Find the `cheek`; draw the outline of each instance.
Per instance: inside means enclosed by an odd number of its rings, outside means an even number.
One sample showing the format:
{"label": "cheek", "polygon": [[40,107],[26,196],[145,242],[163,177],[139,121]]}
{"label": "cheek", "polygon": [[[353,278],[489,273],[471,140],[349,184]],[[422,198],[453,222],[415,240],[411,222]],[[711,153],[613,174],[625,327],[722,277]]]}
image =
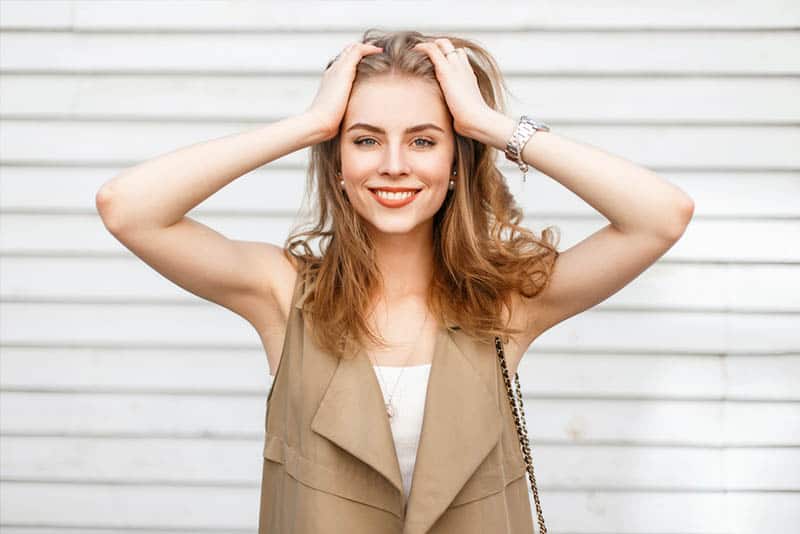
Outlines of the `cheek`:
{"label": "cheek", "polygon": [[343,147],[341,154],[341,161],[342,169],[350,176],[356,176],[368,172],[373,172],[380,163],[380,159],[372,154],[359,153],[355,148]]}
{"label": "cheek", "polygon": [[449,180],[453,178],[451,164],[447,161],[440,161],[438,162],[433,162],[418,169],[418,173],[421,178],[427,182],[432,189],[446,189],[449,185]]}

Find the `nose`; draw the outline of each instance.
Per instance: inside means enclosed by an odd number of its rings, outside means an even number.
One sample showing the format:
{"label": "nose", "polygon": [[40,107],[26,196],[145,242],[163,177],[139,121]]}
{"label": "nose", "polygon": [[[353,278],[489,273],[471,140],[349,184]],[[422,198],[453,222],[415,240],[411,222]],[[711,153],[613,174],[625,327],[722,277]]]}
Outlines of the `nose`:
{"label": "nose", "polygon": [[408,174],[410,170],[407,159],[404,153],[404,146],[400,143],[386,143],[386,146],[379,170],[379,174],[397,175]]}

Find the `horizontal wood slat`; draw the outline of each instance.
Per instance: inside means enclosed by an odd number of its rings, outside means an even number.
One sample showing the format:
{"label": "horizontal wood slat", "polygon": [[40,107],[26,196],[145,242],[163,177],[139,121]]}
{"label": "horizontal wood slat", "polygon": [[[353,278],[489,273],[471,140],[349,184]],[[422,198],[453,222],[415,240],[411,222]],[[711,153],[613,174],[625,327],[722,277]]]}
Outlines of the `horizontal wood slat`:
{"label": "horizontal wood slat", "polygon": [[[304,111],[311,103],[320,83],[319,75],[208,76],[200,75],[114,75],[92,76],[63,74],[5,75],[0,90],[0,113],[8,118],[76,120],[101,119],[164,121],[233,120],[265,123]],[[511,92],[508,114],[515,116],[529,112],[547,116],[553,124],[592,123],[744,124],[748,123],[796,125],[800,119],[800,79],[793,77],[760,78],[703,76],[682,78],[608,76],[604,77],[509,75],[506,80]]]}
{"label": "horizontal wood slat", "polygon": [[[260,343],[254,328],[241,317],[217,305],[133,303],[119,302],[78,304],[72,303],[0,302],[0,336],[8,345],[81,347],[88,346],[155,348],[178,347],[231,347],[252,348]],[[604,310],[593,308],[556,325],[535,340],[532,349],[582,353],[601,352],[682,354],[689,353],[714,354],[779,354],[800,352],[796,326],[797,314],[707,312],[618,310]]]}
{"label": "horizontal wood slat", "polygon": [[[0,499],[8,523],[41,525],[40,514],[42,508],[47,509],[47,524],[69,525],[106,528],[178,528],[204,532],[208,529],[247,529],[250,533],[256,523],[258,488],[139,486],[21,483],[8,483]],[[577,533],[660,534],[665,532],[750,534],[761,529],[772,534],[795,534],[794,526],[800,521],[796,496],[791,494],[750,492],[744,493],[704,492],[691,493],[649,492],[559,491],[542,492],[541,499],[549,526],[557,518],[558,532]]]}
{"label": "horizontal wood slat", "polygon": [[[659,261],[714,262],[800,263],[800,247],[776,247],[775,243],[800,243],[800,219],[775,220],[763,219],[735,221],[700,219],[691,224],[677,243],[663,255]],[[97,255],[123,257],[132,256],[131,252],[107,231],[99,215],[21,214],[0,214],[0,225],[6,230],[0,236],[0,255],[64,255],[76,257]],[[209,216],[189,215],[232,239],[254,240],[282,244],[292,227],[304,222],[299,212],[297,217],[281,216],[264,217],[215,215]],[[565,250],[608,224],[607,220],[599,216],[589,219],[526,217],[520,222],[539,236],[546,227],[554,227],[560,230],[559,250]],[[313,242],[317,254],[318,239]]]}
{"label": "horizontal wood slat", "polygon": [[[6,33],[0,55],[0,70],[21,73],[220,73],[322,74],[327,63],[349,44],[360,37],[361,31],[334,33],[207,33],[203,34],[169,33],[90,33],[25,31]],[[476,40],[490,50],[505,74],[542,74],[655,75],[796,75],[800,70],[800,57],[792,52],[800,46],[800,35],[792,32],[754,31],[718,32],[710,39],[707,32],[653,31],[630,32],[556,32],[550,31],[502,32],[482,32],[460,31],[458,35]]]}
{"label": "horizontal wood slat", "polygon": [[[657,263],[639,276],[636,280],[598,305],[596,309],[616,309],[635,308],[646,310],[707,311],[800,313],[800,287],[795,265],[673,263],[665,260]],[[0,299],[5,301],[75,303],[127,301],[133,303],[180,303],[206,305],[205,301],[175,285],[132,255],[122,255],[118,257],[48,256],[7,256],[0,258]]]}
{"label": "horizontal wood slat", "polygon": [[[558,128],[561,135],[615,154],[650,168],[675,168],[687,170],[774,170],[797,171],[800,167],[800,128],[773,126],[633,126],[629,125],[597,126],[586,125],[578,126],[565,125]],[[4,135],[0,140],[1,163],[8,165],[60,164],[125,167],[190,144],[257,129],[258,125],[252,124],[163,122],[158,124],[115,121],[91,121],[81,122],[5,120]],[[304,148],[273,161],[269,165],[302,169],[307,168],[309,148]],[[519,170],[500,156],[500,166],[514,176],[520,176]],[[754,142],[758,144],[759,150],[752,150]]]}
{"label": "horizontal wood slat", "polygon": [[597,4],[563,0],[556,3],[540,0],[506,3],[501,10],[493,5],[474,0],[462,2],[459,10],[450,9],[447,5],[420,1],[404,1],[402,10],[394,2],[380,1],[366,3],[357,1],[307,1],[299,5],[292,2],[254,2],[230,1],[217,3],[200,0],[154,3],[126,0],[105,4],[90,0],[37,0],[35,6],[25,0],[4,0],[0,20],[0,29],[67,29],[84,31],[165,30],[190,31],[266,31],[282,32],[293,30],[337,32],[363,26],[366,20],[373,25],[398,27],[403,26],[432,30],[496,29],[506,31],[519,31],[539,28],[580,29],[642,29],[665,28],[714,30],[719,28],[732,29],[756,28],[793,29],[800,25],[800,11],[794,2],[783,0],[760,0],[757,9],[748,1],[727,1],[723,10],[716,4],[698,4],[689,0],[675,0],[667,4],[644,4],[632,6],[623,0]]}
{"label": "horizontal wood slat", "polygon": [[[656,400],[632,402],[627,400],[541,399],[532,398],[525,402],[528,434],[532,442],[608,444],[690,446],[800,446],[800,414],[796,403],[762,402]],[[143,395],[104,393],[49,393],[1,392],[0,399],[5,407],[0,427],[3,433],[62,435],[76,434],[102,436],[224,437],[257,438],[264,433],[265,395],[229,395],[185,394]]]}
{"label": "horizontal wood slat", "polygon": [[[14,481],[51,481],[55,483],[84,482],[88,484],[113,482],[120,485],[144,485],[156,483],[167,485],[214,485],[234,487],[257,487],[260,481],[262,443],[260,439],[145,438],[54,436],[14,436],[4,436],[3,476]],[[796,487],[800,481],[800,450],[780,448],[733,448],[666,446],[604,445],[576,444],[569,446],[532,443],[538,485],[551,491],[560,490],[670,491],[677,492],[734,490],[739,491],[777,491]]]}
{"label": "horizontal wood slat", "polygon": [[[800,354],[773,355],[757,353],[748,355],[706,355],[689,353],[678,355],[643,353],[620,354],[559,352],[535,343],[519,366],[522,391],[527,396],[541,398],[660,400],[719,400],[800,401]],[[90,347],[77,348],[6,346],[0,361],[1,386],[5,391],[58,392],[106,392],[245,395],[262,395],[273,384],[262,347],[187,349],[154,348],[150,349]]]}
{"label": "horizontal wood slat", "polygon": [[[796,200],[800,195],[800,172],[740,171],[717,172],[668,170],[660,173],[662,177],[684,190],[696,201],[693,221],[709,218],[746,220],[786,218],[793,219],[800,217],[800,209]],[[95,196],[104,183],[124,169],[120,167],[67,167],[7,166],[0,171],[0,209],[7,213],[69,213],[96,214]],[[304,169],[294,169],[268,164],[237,179],[192,210],[191,214],[214,214],[287,216],[306,209],[303,205],[306,178]],[[531,168],[524,189],[519,173],[501,163],[506,181],[526,214],[536,216],[597,217],[597,211],[554,180]]]}

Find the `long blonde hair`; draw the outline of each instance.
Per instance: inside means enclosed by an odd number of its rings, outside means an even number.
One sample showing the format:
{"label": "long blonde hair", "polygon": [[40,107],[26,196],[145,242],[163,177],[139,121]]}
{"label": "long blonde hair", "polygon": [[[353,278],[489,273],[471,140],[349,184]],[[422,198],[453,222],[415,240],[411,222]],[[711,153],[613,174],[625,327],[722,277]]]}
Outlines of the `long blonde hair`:
{"label": "long blonde hair", "polygon": [[[490,342],[496,334],[504,338],[521,332],[501,322],[502,305],[511,311],[511,295],[516,292],[526,298],[533,298],[546,286],[559,253],[556,247],[561,234],[556,226],[542,231],[542,239],[520,224],[523,215],[495,163],[495,149],[455,132],[458,187],[449,192],[433,220],[434,272],[427,298],[428,309],[443,325],[455,324],[473,339]],[[304,200],[306,206],[315,190],[316,202],[311,211],[315,220],[311,228],[301,232],[296,226],[284,242],[284,253],[298,259],[299,275],[312,284],[303,304],[304,315],[308,314],[313,324],[313,338],[319,347],[339,357],[350,355],[348,343],[385,346],[382,338],[369,327],[367,309],[375,293],[382,286],[372,244],[362,218],[352,207],[339,185],[336,173],[340,167],[340,135],[312,146]],[[505,114],[506,107],[503,90],[508,91],[497,64],[488,51],[476,42],[450,35],[426,35],[416,31],[383,32],[368,28],[360,40],[384,48],[382,53],[367,55],[358,63],[354,85],[375,77],[392,74],[418,78],[438,84],[433,64],[425,53],[411,48],[418,43],[446,36],[456,48],[465,48],[484,100],[492,108]],[[309,244],[311,239],[320,239],[320,255],[314,254]]]}

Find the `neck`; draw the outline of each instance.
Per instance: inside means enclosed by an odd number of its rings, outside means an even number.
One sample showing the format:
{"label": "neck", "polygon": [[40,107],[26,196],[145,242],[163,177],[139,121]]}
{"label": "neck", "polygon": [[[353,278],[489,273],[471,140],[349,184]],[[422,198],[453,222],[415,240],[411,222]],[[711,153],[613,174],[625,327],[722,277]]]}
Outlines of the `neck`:
{"label": "neck", "polygon": [[426,296],[433,271],[433,245],[432,230],[429,225],[420,225],[411,232],[404,234],[396,234],[384,233],[373,235],[373,241],[375,248],[378,267],[384,279],[384,285],[383,298],[390,301],[404,298],[411,295]]}

